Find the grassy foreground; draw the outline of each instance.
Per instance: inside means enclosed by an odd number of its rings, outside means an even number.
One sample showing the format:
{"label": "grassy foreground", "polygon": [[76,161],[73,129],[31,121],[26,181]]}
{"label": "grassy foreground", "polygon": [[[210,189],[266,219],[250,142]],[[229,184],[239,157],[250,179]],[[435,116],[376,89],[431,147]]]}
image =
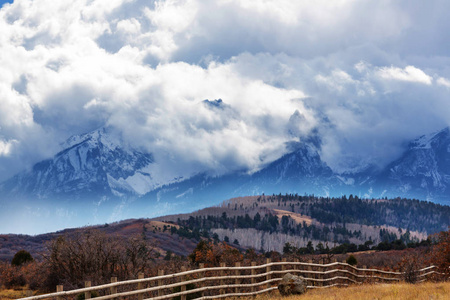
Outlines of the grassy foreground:
{"label": "grassy foreground", "polygon": [[[414,284],[401,283],[395,284],[370,284],[346,287],[336,288],[308,290],[306,294],[299,296],[281,297],[278,292],[262,295],[256,297],[242,298],[234,298],[232,299],[263,300],[276,299],[283,300],[337,300],[364,299],[379,300],[402,299],[431,299],[435,300],[440,299],[450,299],[450,282],[444,282],[434,283],[426,282],[428,283]],[[24,290],[0,290],[0,299],[4,300],[17,299],[26,296]]]}
{"label": "grassy foreground", "polygon": [[308,290],[306,294],[299,296],[281,297],[278,292],[258,296],[255,298],[249,298],[247,299],[264,300],[272,299],[295,300],[338,300],[361,299],[375,299],[379,300],[398,299],[428,299],[450,299],[450,282],[429,283],[414,284],[401,283],[395,284],[370,284],[338,288],[335,287],[326,289]]}

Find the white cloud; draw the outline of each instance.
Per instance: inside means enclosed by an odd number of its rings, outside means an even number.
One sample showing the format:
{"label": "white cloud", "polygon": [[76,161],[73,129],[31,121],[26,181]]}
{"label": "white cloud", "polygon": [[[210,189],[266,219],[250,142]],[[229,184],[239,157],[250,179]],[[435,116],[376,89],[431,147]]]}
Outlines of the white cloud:
{"label": "white cloud", "polygon": [[338,92],[342,92],[347,84],[354,84],[356,83],[349,74],[341,70],[333,70],[330,76],[316,75],[315,79],[317,82],[325,85],[329,88]]}
{"label": "white cloud", "polygon": [[13,140],[7,141],[0,140],[0,156],[6,156],[10,155],[12,148],[18,141],[17,140]]}
{"label": "white cloud", "polygon": [[139,33],[141,30],[141,26],[138,20],[134,18],[132,18],[130,19],[122,20],[117,23],[117,29],[120,31],[125,32],[123,33],[135,34]]}
{"label": "white cloud", "polygon": [[386,80],[394,80],[410,82],[414,82],[428,85],[432,85],[432,77],[428,75],[420,69],[413,66],[408,66],[403,69],[402,68],[392,67],[384,67],[380,68],[377,72],[378,76]]}
{"label": "white cloud", "polygon": [[450,88],[450,80],[449,80],[445,78],[441,77],[437,79],[436,83],[439,85],[440,85]]}
{"label": "white cloud", "polygon": [[[418,13],[409,2],[359,1],[233,1],[168,0],[164,1],[122,0],[77,0],[43,1],[18,0],[0,10],[0,66],[0,134],[5,155],[0,158],[0,180],[54,153],[59,143],[72,134],[86,132],[106,124],[118,128],[133,142],[147,148],[160,158],[168,161],[167,168],[176,173],[183,169],[217,172],[246,168],[255,169],[285,152],[284,143],[294,138],[288,132],[305,135],[316,126],[324,136],[324,157],[336,170],[349,167],[348,157],[357,154],[364,160],[373,157],[382,163],[396,155],[402,141],[450,124],[446,90],[436,86],[449,86],[450,70],[446,44],[449,22],[445,13],[450,8],[448,3],[429,3]],[[227,105],[221,110],[208,108],[201,101],[220,99]]]}

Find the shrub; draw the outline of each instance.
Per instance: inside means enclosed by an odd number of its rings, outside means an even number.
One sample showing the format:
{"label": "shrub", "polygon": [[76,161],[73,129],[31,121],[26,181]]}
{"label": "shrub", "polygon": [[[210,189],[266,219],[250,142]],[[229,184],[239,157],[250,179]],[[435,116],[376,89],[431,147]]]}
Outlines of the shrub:
{"label": "shrub", "polygon": [[11,262],[12,265],[16,266],[20,266],[28,262],[32,262],[33,260],[33,259],[30,253],[24,250],[19,250],[14,256]]}
{"label": "shrub", "polygon": [[403,274],[402,276],[404,281],[408,283],[416,283],[418,279],[418,271],[420,267],[420,260],[417,254],[410,254],[404,256],[399,264],[400,271],[404,273]]}
{"label": "shrub", "polygon": [[353,255],[351,255],[347,258],[346,263],[353,266],[356,266],[358,262],[357,261],[356,257]]}
{"label": "shrub", "polygon": [[450,229],[447,231],[443,231],[439,233],[434,235],[430,238],[436,242],[432,247],[430,255],[430,262],[436,266],[437,266],[439,271],[447,276],[450,276]]}
{"label": "shrub", "polygon": [[46,283],[48,288],[53,288],[57,284],[63,284],[69,288],[73,288],[82,287],[85,280],[91,280],[93,285],[108,282],[111,277],[118,277],[119,280],[123,280],[137,277],[139,273],[144,272],[154,260],[155,254],[152,244],[145,240],[140,235],[125,237],[109,235],[93,230],[82,233],[61,236],[52,241],[48,245],[48,253],[44,256],[45,262],[48,271]]}
{"label": "shrub", "polygon": [[9,266],[5,264],[3,270],[0,270],[1,272],[1,282],[4,286],[5,288],[9,289],[21,287],[26,285],[26,280],[24,276],[21,271],[20,267],[13,266]]}
{"label": "shrub", "polygon": [[226,263],[227,265],[231,265],[238,261],[242,261],[243,255],[237,249],[230,246],[225,243],[218,243],[216,244],[202,240],[197,245],[193,252],[189,255],[189,259],[191,263],[197,265],[200,263],[204,263],[206,267],[218,266],[222,263]]}

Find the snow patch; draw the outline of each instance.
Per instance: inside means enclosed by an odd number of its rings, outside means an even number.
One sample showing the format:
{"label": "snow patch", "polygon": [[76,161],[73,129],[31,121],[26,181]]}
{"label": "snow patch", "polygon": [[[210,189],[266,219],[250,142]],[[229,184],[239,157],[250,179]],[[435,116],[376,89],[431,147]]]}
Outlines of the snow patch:
{"label": "snow patch", "polygon": [[117,191],[118,189],[124,191],[134,192],[134,189],[122,178],[117,179],[117,180],[112,177],[111,175],[107,174],[107,178],[108,184],[110,187],[113,193],[117,196],[123,196],[123,194]]}
{"label": "snow patch", "polygon": [[414,141],[414,147],[412,148],[421,149],[430,149],[431,147],[431,143],[432,139],[436,133],[431,134],[425,135],[424,135],[420,137]]}
{"label": "snow patch", "polygon": [[81,169],[81,168],[79,156],[78,157],[77,152],[72,149],[68,154],[70,163],[73,167],[76,173],[77,172]]}
{"label": "snow patch", "polygon": [[137,194],[142,195],[143,195],[155,189],[155,187],[154,183],[150,174],[143,173],[139,171],[138,171],[133,175],[128,177],[125,181]]}

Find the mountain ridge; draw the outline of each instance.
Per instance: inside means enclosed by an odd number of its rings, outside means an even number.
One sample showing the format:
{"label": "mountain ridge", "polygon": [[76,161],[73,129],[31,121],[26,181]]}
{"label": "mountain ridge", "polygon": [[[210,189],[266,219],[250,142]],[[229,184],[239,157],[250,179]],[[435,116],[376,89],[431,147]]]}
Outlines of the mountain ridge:
{"label": "mountain ridge", "polygon": [[357,195],[362,198],[406,197],[450,204],[450,131],[448,127],[435,133],[422,136],[410,142],[403,154],[380,171],[369,167],[358,172],[341,174],[334,172],[320,157],[320,138],[317,132],[301,141],[287,145],[290,152],[253,173],[242,170],[218,176],[199,173],[187,177],[163,178],[155,171],[158,163],[151,154],[126,145],[119,135],[107,128],[102,128],[90,133],[71,137],[63,144],[65,148],[50,159],[37,163],[31,171],[21,173],[0,184],[1,204],[6,218],[19,206],[22,220],[31,213],[52,216],[72,216],[73,221],[83,215],[89,223],[115,221],[125,218],[140,217],[186,212],[212,205],[233,197],[266,194],[307,194],[325,196]]}

